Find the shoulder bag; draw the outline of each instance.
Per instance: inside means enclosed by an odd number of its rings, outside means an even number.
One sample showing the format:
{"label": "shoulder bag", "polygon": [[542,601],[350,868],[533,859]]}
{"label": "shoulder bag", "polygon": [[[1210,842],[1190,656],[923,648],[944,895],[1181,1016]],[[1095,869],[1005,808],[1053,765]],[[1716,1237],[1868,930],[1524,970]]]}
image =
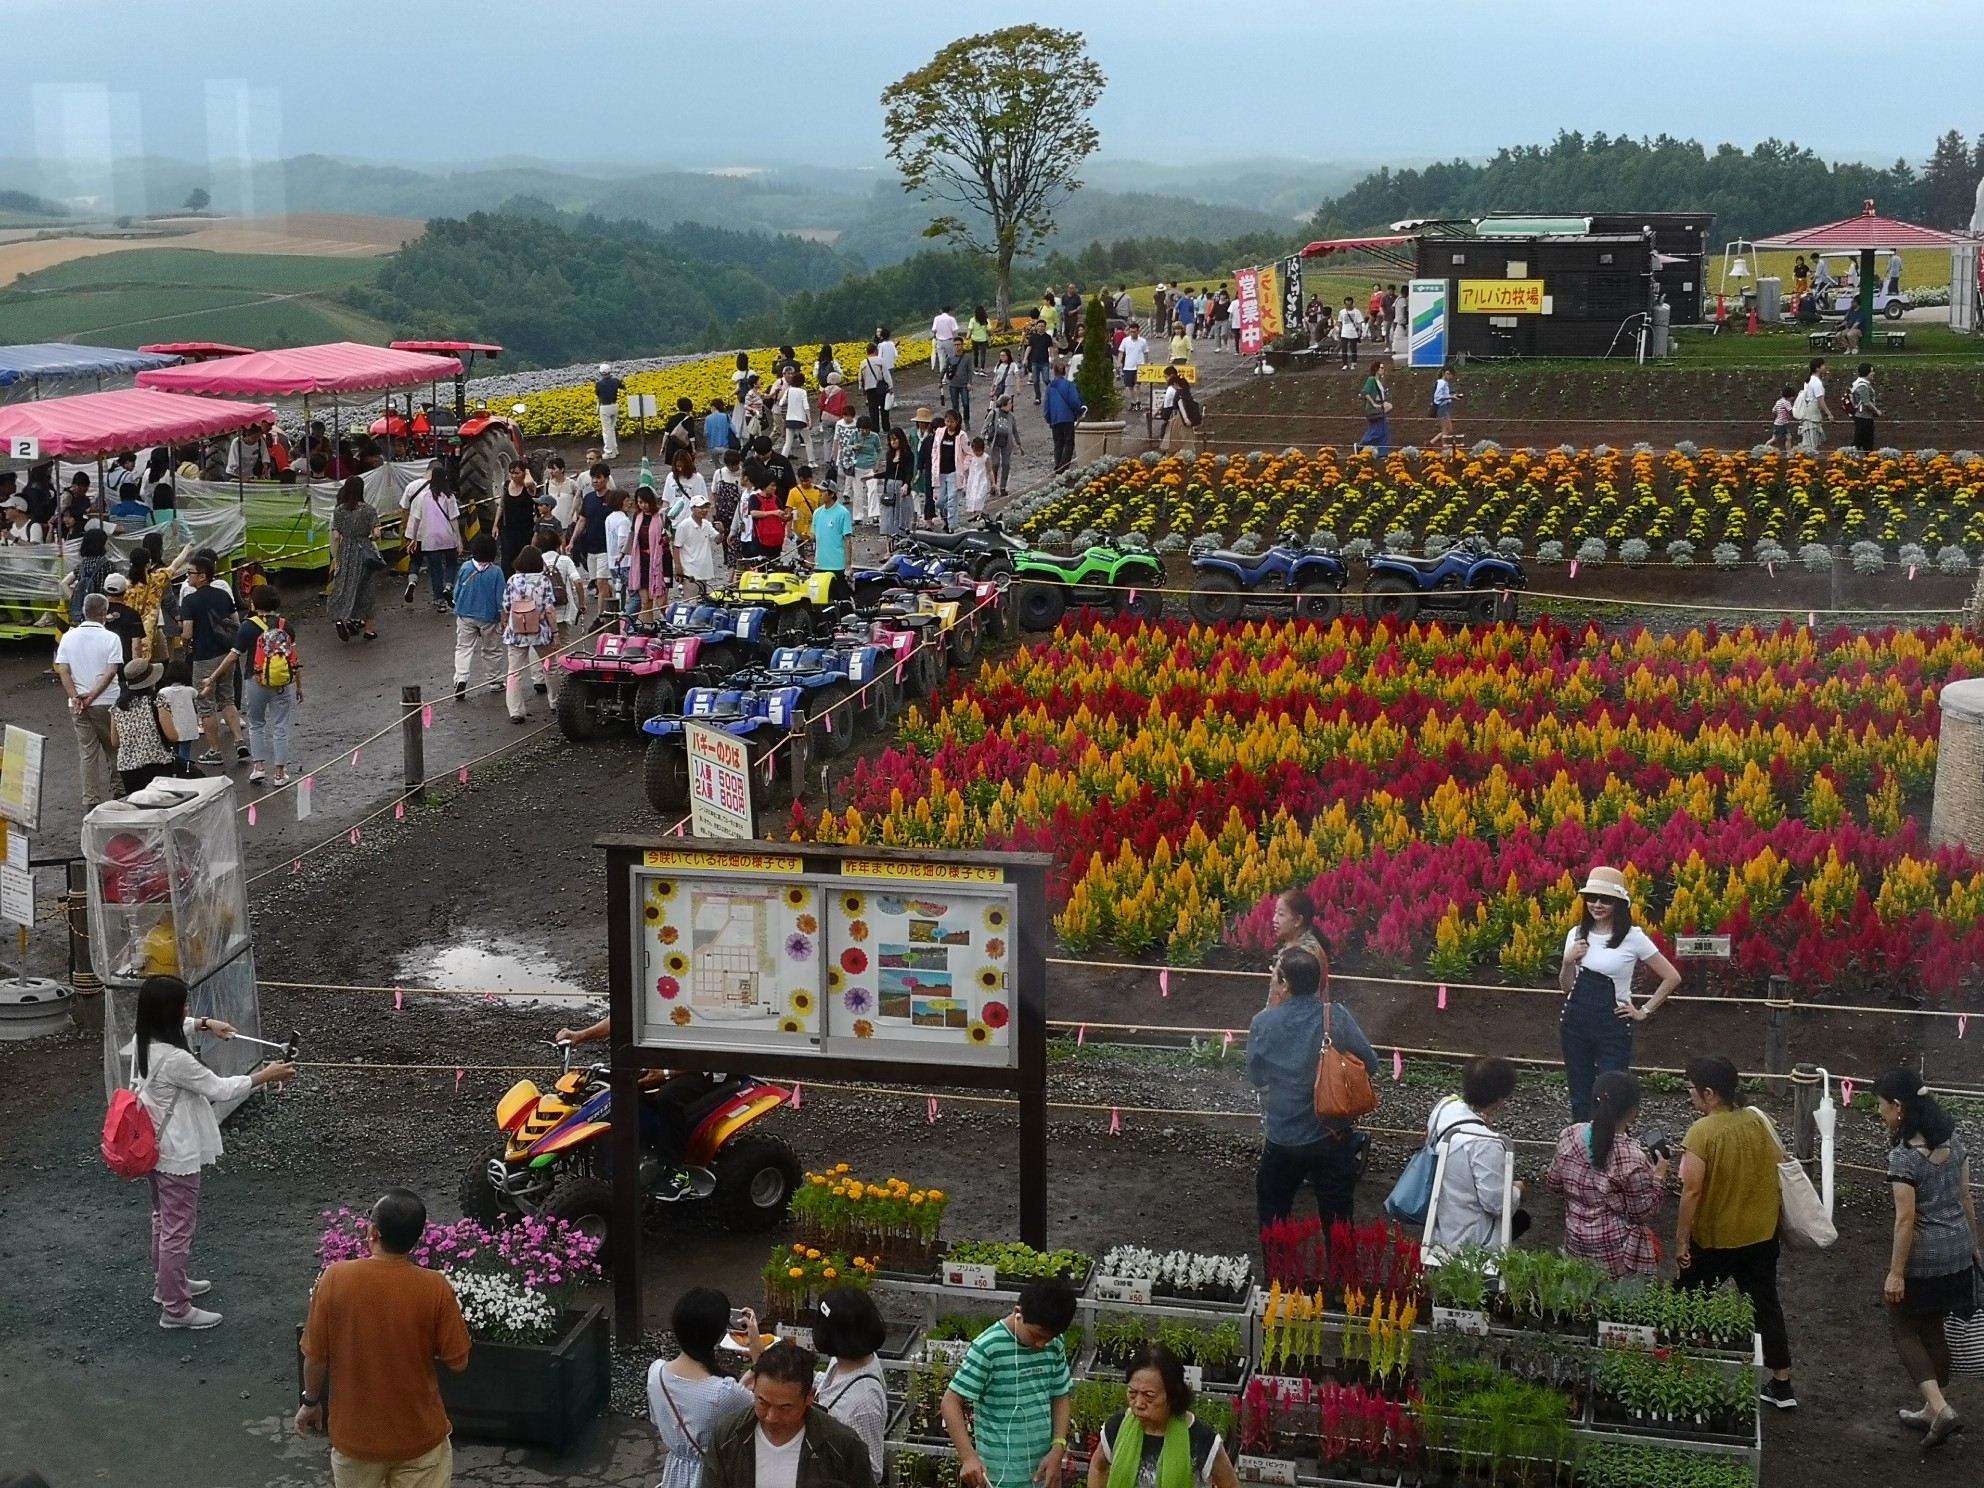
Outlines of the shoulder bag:
{"label": "shoulder bag", "polygon": [[1438,1149],[1457,1132],[1469,1126],[1491,1131],[1485,1123],[1473,1117],[1457,1122],[1441,1134],[1437,1141],[1430,1139],[1416,1151],[1382,1205],[1386,1214],[1401,1224],[1424,1225],[1430,1207],[1438,1161]]}
{"label": "shoulder bag", "polygon": [[1802,1164],[1787,1154],[1768,1115],[1759,1108],[1749,1107],[1769,1132],[1778,1155],[1777,1174],[1781,1203],[1780,1233],[1793,1246],[1818,1249],[1828,1248],[1837,1240],[1838,1232]]}
{"label": "shoulder bag", "polygon": [[702,1443],[689,1428],[673,1397],[668,1384],[668,1378],[665,1368],[657,1374],[661,1384],[662,1394],[668,1403],[680,1430],[694,1452],[699,1462],[705,1457],[705,1451]]}
{"label": "shoulder bag", "polygon": [[1984,1301],[1984,1270],[1973,1264],[1970,1274],[1973,1286],[1973,1302],[1970,1310],[1954,1310],[1945,1318],[1944,1331],[1951,1357],[1951,1370],[1954,1375],[1984,1376],[1984,1310],[1979,1310],[1978,1304]]}
{"label": "shoulder bag", "polygon": [[1363,1060],[1336,1048],[1331,1035],[1333,1002],[1325,1002],[1325,1026],[1314,1086],[1314,1109],[1317,1116],[1327,1119],[1354,1120],[1376,1109],[1380,1102]]}

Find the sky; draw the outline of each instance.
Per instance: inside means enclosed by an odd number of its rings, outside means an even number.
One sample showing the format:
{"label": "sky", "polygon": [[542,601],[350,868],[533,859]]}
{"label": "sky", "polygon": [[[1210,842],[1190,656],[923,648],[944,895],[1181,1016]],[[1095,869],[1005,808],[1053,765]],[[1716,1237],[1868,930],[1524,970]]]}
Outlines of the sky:
{"label": "sky", "polygon": [[1191,0],[1057,0],[1053,6],[978,0],[965,7],[873,0],[861,5],[689,6],[680,0],[480,0],[468,5],[346,0],[327,8],[254,0],[0,0],[11,78],[0,94],[0,157],[93,160],[147,154],[194,160],[315,154],[413,166],[508,157],[660,167],[881,164],[879,92],[961,32],[1032,21],[1081,30],[1111,83],[1097,114],[1105,156],[1193,163],[1246,154],[1363,162],[1487,155],[1503,144],[1547,142],[1559,130],[1696,137],[1708,145],[1791,138],[1831,159],[1920,160],[1945,129],[1984,132],[1975,47],[1947,43],[1976,34],[1984,0],[1805,0],[1791,9],[1684,0],[1641,6],[1580,0],[1425,0],[1392,9],[1327,0],[1250,0],[1238,6]]}

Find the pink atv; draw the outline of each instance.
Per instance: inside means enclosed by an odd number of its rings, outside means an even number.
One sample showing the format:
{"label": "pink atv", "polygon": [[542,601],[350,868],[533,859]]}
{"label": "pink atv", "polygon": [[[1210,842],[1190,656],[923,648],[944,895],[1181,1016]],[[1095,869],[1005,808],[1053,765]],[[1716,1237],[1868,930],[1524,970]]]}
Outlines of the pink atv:
{"label": "pink atv", "polygon": [[732,630],[708,630],[688,634],[623,622],[623,628],[596,634],[591,653],[561,655],[558,664],[565,672],[555,706],[559,725],[566,738],[578,742],[591,740],[607,727],[637,731],[646,718],[679,714],[684,691],[690,686],[715,684],[755,657],[755,646]]}

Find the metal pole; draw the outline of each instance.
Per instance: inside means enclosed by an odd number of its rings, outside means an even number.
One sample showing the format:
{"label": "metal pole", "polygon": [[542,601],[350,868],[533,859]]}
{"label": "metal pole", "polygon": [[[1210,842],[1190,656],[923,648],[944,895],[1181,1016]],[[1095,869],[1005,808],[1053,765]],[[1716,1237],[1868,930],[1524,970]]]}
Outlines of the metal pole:
{"label": "metal pole", "polygon": [[1860,260],[1860,300],[1862,337],[1861,355],[1871,354],[1874,332],[1876,292],[1875,265],[1876,251],[1872,248],[1864,248]]}
{"label": "metal pole", "polygon": [[1791,1072],[1790,1033],[1791,1007],[1790,983],[1787,976],[1774,975],[1769,978],[1764,1025],[1764,1068],[1766,1072],[1765,1087],[1770,1095],[1782,1097],[1788,1085],[1784,1077]]}
{"label": "metal pole", "polygon": [[1020,1166],[1019,1229],[1021,1241],[1038,1249],[1047,1249],[1048,1157],[1045,960],[1051,943],[1051,921],[1047,904],[1045,870],[1034,868],[1019,876],[1016,920],[1019,940],[1018,1031],[1019,1162]]}
{"label": "metal pole", "polygon": [[408,796],[416,795],[424,786],[424,713],[421,688],[416,684],[403,685],[401,692],[404,793]]}
{"label": "metal pole", "polygon": [[630,854],[616,851],[608,853],[608,920],[611,1114],[612,1202],[609,1235],[613,1263],[615,1336],[623,1348],[632,1346],[642,1336],[642,1311],[640,1214],[641,1210],[640,1067],[634,1062],[633,927],[633,860]]}

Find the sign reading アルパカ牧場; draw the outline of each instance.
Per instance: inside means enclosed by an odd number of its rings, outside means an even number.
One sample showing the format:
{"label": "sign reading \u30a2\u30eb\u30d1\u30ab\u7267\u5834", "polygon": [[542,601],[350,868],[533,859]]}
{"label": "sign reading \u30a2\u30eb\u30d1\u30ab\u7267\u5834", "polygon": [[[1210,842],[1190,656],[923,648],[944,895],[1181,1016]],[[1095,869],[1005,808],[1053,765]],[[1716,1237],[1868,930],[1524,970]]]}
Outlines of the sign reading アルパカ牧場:
{"label": "sign reading \u30a2\u30eb\u30d1\u30ab\u7267\u5834", "polygon": [[1494,315],[1541,314],[1544,308],[1545,281],[1538,279],[1463,279],[1458,281],[1458,313]]}

